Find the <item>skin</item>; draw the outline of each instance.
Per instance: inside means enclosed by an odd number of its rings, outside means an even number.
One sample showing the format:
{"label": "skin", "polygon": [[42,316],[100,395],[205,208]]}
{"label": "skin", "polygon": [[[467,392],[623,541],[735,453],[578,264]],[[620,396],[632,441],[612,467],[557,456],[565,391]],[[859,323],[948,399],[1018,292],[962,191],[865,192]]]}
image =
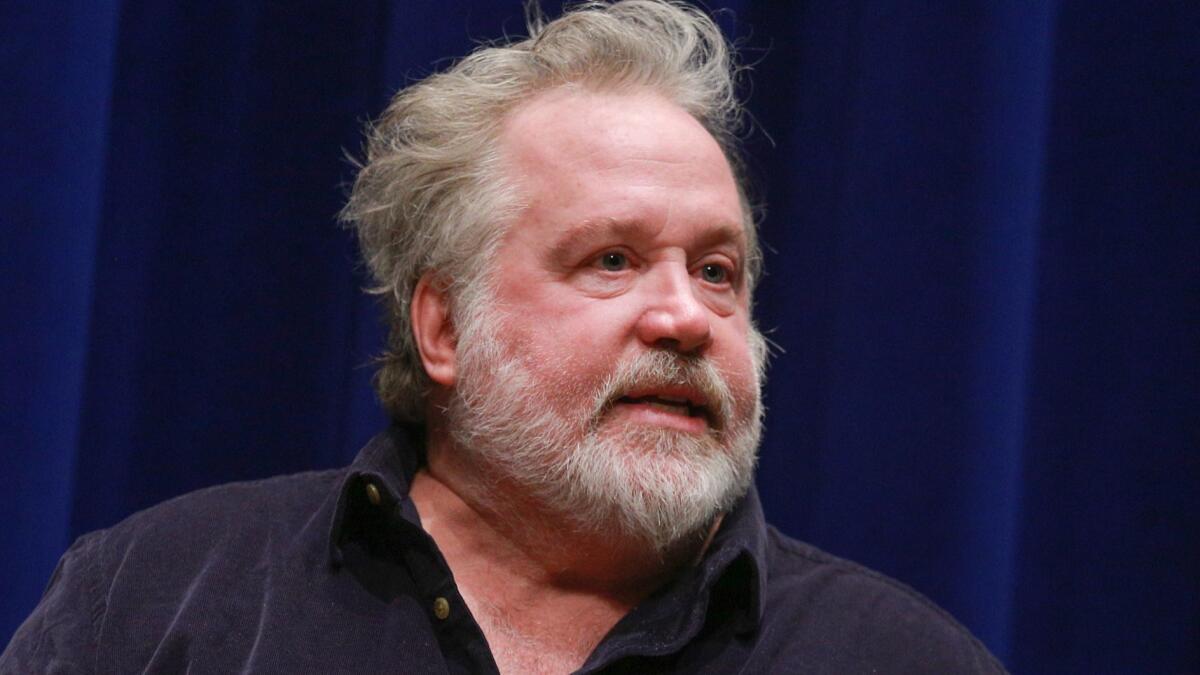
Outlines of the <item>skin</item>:
{"label": "skin", "polygon": [[[562,383],[562,396],[545,404],[563,410],[584,404],[581,392],[610,372],[613,364],[644,350],[663,349],[704,356],[716,365],[740,401],[756,386],[749,346],[750,322],[742,213],[732,172],[715,140],[687,113],[654,92],[600,93],[564,86],[541,94],[511,113],[502,132],[501,149],[526,206],[502,240],[497,257],[497,300],[508,320],[506,342],[530,355],[539,380]],[[482,627],[503,672],[563,672],[577,669],[607,631],[642,599],[702,552],[705,539],[688,540],[664,557],[647,548],[644,542],[580,536],[561,526],[553,512],[513,486],[476,473],[449,436],[441,410],[456,384],[455,331],[449,316],[449,301],[430,276],[418,283],[413,300],[414,333],[434,389],[430,396],[428,464],[414,479],[412,495],[426,528],[444,553],[467,604]],[[712,421],[670,404],[670,399],[696,398],[693,391],[638,392],[667,399],[666,403],[622,401],[602,416],[600,431],[624,425],[655,425],[686,433],[706,433]]]}

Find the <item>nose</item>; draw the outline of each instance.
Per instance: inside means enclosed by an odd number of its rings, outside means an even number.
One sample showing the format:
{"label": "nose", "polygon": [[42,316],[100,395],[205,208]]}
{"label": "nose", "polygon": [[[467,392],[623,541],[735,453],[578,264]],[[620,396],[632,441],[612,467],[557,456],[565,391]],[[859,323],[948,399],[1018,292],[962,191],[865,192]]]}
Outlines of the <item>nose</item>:
{"label": "nose", "polygon": [[711,340],[711,324],[708,310],[696,296],[691,277],[685,267],[673,264],[664,266],[645,290],[647,296],[645,308],[636,325],[636,333],[639,340],[647,346],[691,354],[702,352]]}

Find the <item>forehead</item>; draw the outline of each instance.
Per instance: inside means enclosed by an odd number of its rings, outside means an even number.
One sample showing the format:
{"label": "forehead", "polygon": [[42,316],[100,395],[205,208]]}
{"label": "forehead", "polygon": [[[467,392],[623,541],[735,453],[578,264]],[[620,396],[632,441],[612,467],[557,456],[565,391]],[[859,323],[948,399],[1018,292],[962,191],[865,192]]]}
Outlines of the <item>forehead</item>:
{"label": "forehead", "polygon": [[579,223],[607,221],[667,223],[672,220],[689,219],[717,227],[742,229],[741,199],[730,166],[716,140],[686,111],[656,93],[645,91],[621,93],[595,92],[577,87],[562,87],[541,93],[509,114],[501,134],[500,147],[506,170],[515,183],[526,211],[552,212],[560,219]]}
{"label": "forehead", "polygon": [[[505,148],[518,159],[553,162],[566,158],[576,158],[579,150],[598,155],[592,159],[603,159],[606,150],[621,153],[664,153],[680,160],[695,158],[711,159],[724,158],[716,141],[699,122],[683,109],[660,94],[644,89],[622,92],[594,91],[579,85],[566,85],[541,92],[519,106],[506,117],[501,138]],[[536,142],[550,136],[554,137],[555,143]]]}

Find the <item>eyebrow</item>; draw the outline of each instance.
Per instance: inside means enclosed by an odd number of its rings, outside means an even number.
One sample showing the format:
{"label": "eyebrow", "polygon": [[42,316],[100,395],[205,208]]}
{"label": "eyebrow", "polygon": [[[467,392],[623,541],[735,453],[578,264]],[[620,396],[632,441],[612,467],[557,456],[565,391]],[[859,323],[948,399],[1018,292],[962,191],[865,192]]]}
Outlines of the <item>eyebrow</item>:
{"label": "eyebrow", "polygon": [[[549,250],[550,255],[557,260],[567,258],[581,247],[586,247],[606,238],[612,237],[622,239],[647,239],[644,222],[636,220],[619,220],[611,218],[600,218],[584,221],[567,227],[559,233],[556,241]],[[686,245],[691,248],[704,248],[729,243],[735,245],[742,254],[745,250],[746,233],[740,228],[730,224],[717,224],[704,229]]]}

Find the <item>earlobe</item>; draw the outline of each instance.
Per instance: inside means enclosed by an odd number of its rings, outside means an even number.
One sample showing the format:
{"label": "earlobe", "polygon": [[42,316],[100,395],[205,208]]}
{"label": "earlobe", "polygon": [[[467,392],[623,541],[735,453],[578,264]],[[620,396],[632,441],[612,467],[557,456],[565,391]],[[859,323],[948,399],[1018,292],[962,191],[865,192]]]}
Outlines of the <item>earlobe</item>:
{"label": "earlobe", "polygon": [[450,305],[445,291],[438,283],[433,273],[427,272],[419,280],[414,290],[410,307],[413,334],[425,371],[433,382],[448,387],[453,386],[456,378],[456,335],[450,315]]}

